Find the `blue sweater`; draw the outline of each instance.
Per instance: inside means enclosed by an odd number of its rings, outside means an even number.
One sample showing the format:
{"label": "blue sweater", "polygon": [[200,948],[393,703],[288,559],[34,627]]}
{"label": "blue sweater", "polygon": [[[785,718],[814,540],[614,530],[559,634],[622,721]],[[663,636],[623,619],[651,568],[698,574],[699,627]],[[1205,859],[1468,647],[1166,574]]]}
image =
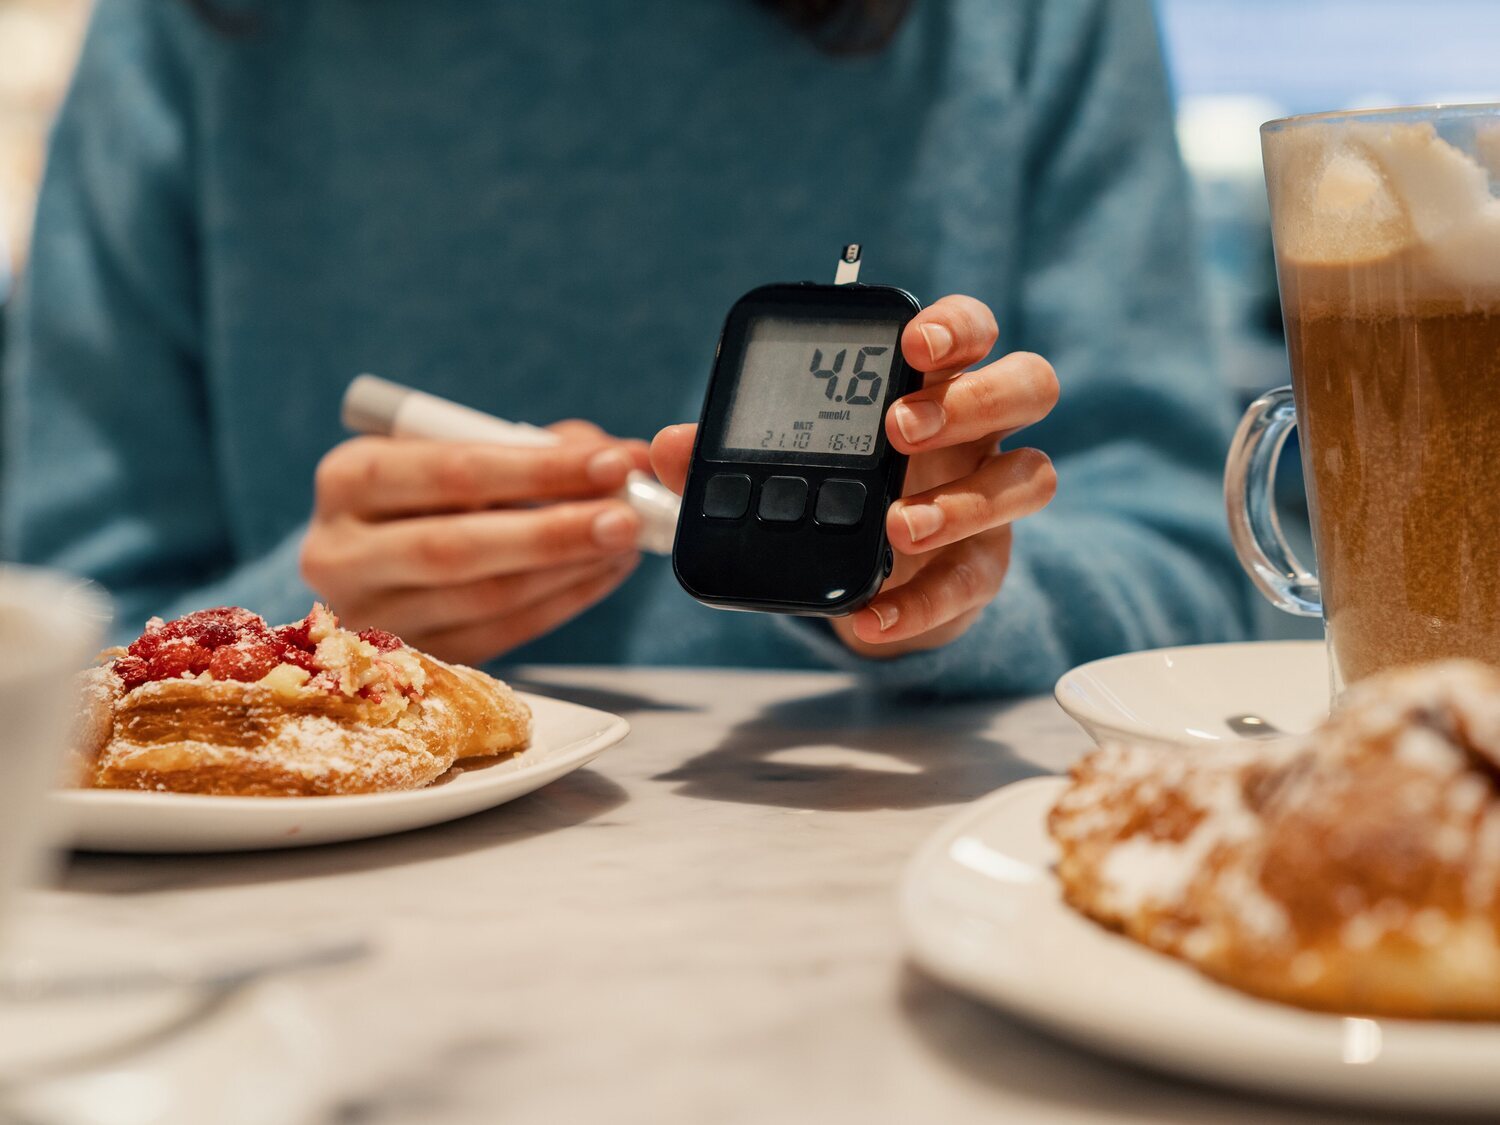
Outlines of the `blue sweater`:
{"label": "blue sweater", "polygon": [[1061,373],[1063,403],[1025,438],[1056,459],[1061,489],[1051,509],[1020,524],[1005,589],[968,635],[941,651],[874,663],[850,656],[818,622],[706,610],[679,591],[664,560],[651,558],[617,595],[512,657],[518,660],[857,668],[878,683],[961,694],[1044,690],[1073,663],[1131,648],[1234,637],[1244,628],[1247,602],[1222,523],[1219,482],[1229,408],[1208,356],[1183,169],[1175,148],[1156,32],[1147,0],[918,0],[892,47],[871,58],[830,58],[752,0],[531,3],[441,0],[246,0],[260,24],[247,38],[217,36],[176,0],[102,0],[55,134],[6,365],[4,553],[94,577],[117,597],[120,634],[135,634],[146,616],[234,602],[281,620],[301,616],[311,600],[296,564],[318,458],[340,439],[338,397],[353,374],[369,369],[513,418],[542,423],[576,415],[634,437],[697,414],[723,312],[742,291],[771,280],[825,279],[843,241],[866,244],[865,280],[898,284],[928,300],[956,291],[988,301],[1001,323],[1001,348],[1040,351]]}

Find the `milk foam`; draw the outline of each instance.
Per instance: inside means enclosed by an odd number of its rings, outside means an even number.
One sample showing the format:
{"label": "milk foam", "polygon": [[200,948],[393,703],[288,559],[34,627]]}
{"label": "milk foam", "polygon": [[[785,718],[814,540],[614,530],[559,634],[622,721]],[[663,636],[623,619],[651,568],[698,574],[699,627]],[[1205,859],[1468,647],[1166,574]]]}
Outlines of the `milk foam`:
{"label": "milk foam", "polygon": [[1424,272],[1437,284],[1463,291],[1500,286],[1500,204],[1491,187],[1500,174],[1500,123],[1484,126],[1475,133],[1472,154],[1440,137],[1431,123],[1395,123],[1354,119],[1291,125],[1265,135],[1264,147],[1276,237],[1281,253],[1303,265],[1370,263],[1406,252],[1420,254]]}

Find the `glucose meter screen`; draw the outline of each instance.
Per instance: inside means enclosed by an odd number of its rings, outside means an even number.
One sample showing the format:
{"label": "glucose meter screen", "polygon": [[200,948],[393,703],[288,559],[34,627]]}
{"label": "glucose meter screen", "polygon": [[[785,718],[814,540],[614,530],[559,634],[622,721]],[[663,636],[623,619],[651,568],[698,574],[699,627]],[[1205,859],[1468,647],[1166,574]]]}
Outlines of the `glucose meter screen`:
{"label": "glucose meter screen", "polygon": [[889,377],[898,344],[900,323],[892,321],[819,321],[766,316],[752,319],[738,385],[729,409],[723,444],[725,453],[752,453],[759,459],[772,455],[864,458],[872,455],[877,447]]}

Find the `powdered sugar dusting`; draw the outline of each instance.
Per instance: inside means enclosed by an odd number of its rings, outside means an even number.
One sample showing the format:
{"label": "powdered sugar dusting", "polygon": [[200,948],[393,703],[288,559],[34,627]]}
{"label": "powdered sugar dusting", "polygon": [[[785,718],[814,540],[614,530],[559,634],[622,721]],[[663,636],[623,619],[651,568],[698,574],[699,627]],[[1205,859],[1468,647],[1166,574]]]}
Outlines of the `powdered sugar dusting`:
{"label": "powdered sugar dusting", "polygon": [[1206,861],[1219,849],[1253,837],[1259,821],[1246,809],[1238,777],[1232,773],[1216,771],[1179,772],[1179,782],[1188,782],[1192,806],[1203,814],[1183,840],[1163,840],[1141,832],[1124,839],[1110,851],[1099,873],[1110,908],[1131,913],[1149,907],[1160,909],[1178,906]]}
{"label": "powdered sugar dusting", "polygon": [[1500,672],[1474,663],[1454,662],[1391,673],[1358,684],[1319,731],[1296,739],[1224,750],[1109,745],[1080,762],[1048,821],[1061,852],[1058,868],[1069,901],[1105,923],[1252,991],[1313,1006],[1405,1015],[1449,1014],[1500,1018]]}

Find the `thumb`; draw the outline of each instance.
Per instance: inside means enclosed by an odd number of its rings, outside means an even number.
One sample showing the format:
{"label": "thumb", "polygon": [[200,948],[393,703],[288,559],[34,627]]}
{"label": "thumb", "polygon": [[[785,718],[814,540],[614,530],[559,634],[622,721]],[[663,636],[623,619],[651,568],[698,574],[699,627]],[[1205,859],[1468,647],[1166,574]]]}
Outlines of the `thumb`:
{"label": "thumb", "polygon": [[665,428],[657,434],[651,445],[650,454],[653,469],[658,478],[670,489],[680,495],[684,487],[697,430],[697,424],[680,424]]}

